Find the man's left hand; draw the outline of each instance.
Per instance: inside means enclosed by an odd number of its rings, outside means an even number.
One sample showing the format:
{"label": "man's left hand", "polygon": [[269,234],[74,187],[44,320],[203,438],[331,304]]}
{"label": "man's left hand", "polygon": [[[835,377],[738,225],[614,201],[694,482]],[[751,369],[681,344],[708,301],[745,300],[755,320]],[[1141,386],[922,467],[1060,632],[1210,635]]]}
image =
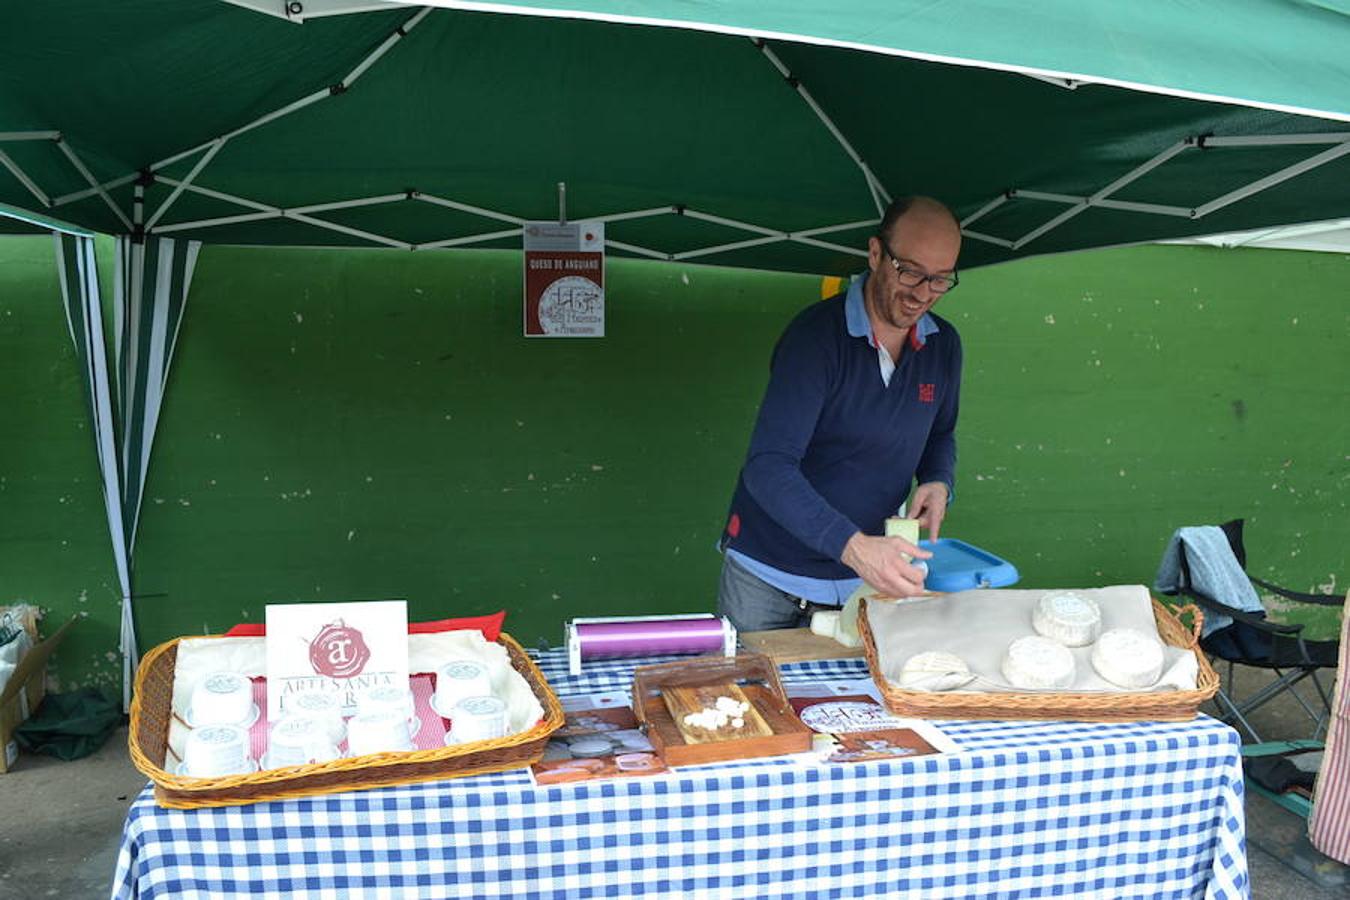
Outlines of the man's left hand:
{"label": "man's left hand", "polygon": [[920,521],[922,527],[927,527],[931,541],[938,541],[941,523],[944,519],[949,497],[947,485],[942,482],[930,482],[918,485],[910,498],[908,510],[909,516]]}

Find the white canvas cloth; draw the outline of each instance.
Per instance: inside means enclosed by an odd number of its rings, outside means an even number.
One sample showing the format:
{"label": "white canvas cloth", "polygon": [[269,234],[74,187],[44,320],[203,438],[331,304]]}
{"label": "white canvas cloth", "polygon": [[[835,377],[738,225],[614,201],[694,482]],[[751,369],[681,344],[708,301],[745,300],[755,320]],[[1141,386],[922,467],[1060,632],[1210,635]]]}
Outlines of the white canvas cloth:
{"label": "white canvas cloth", "polygon": [[[1001,662],[1009,644],[1016,638],[1037,634],[1032,624],[1032,613],[1042,597],[1054,593],[1065,593],[1067,589],[1039,590],[994,589],[965,591],[906,600],[868,600],[865,611],[874,636],[881,673],[898,687],[900,670],[910,657],[926,651],[946,651],[964,660],[977,680],[959,690],[981,692],[1027,691],[1010,686],[1001,673]],[[1158,636],[1149,590],[1141,585],[1123,585],[1070,591],[1095,601],[1101,610],[1103,631],[1129,627]],[[1163,674],[1155,685],[1144,690],[1195,689],[1199,665],[1193,652],[1165,645]],[[1092,645],[1069,649],[1075,658],[1076,676],[1070,692],[1119,692],[1126,691],[1100,677],[1091,664]]]}

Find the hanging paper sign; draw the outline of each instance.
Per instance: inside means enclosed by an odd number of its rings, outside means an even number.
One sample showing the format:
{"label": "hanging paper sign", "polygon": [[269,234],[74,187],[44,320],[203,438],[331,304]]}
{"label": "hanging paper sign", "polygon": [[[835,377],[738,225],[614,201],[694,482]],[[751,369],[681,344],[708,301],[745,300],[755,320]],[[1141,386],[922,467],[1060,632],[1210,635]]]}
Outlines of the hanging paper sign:
{"label": "hanging paper sign", "polygon": [[355,712],[360,693],[384,685],[408,686],[407,610],[405,601],[377,601],[369,602],[267,605],[265,641],[268,719],[276,722],[282,713],[287,695],[309,692],[331,693],[337,698],[346,716]]}
{"label": "hanging paper sign", "polygon": [[564,224],[553,222],[526,223],[524,230],[525,285],[524,302],[524,334],[528,336],[551,337],[604,337],[604,222],[578,221]]}

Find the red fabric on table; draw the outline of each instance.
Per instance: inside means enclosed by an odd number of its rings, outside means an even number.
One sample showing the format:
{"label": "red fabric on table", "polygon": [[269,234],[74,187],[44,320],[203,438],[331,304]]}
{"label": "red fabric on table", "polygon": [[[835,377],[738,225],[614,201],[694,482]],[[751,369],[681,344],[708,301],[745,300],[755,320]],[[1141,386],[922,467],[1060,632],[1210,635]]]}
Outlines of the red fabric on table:
{"label": "red fabric on table", "polygon": [[[423,634],[459,630],[480,630],[488,642],[495,642],[501,633],[506,611],[502,610],[486,616],[453,618],[425,622],[409,623],[408,634]],[[265,637],[265,625],[261,623],[240,623],[225,632],[225,636],[238,637]]]}

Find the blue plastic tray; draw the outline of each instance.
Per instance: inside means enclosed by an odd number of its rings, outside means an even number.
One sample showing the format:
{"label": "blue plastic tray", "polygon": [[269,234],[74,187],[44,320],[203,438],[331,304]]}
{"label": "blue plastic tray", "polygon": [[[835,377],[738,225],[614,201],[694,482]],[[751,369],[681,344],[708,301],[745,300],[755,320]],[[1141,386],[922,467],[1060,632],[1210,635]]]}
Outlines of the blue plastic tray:
{"label": "blue plastic tray", "polygon": [[941,538],[936,542],[921,539],[919,546],[934,553],[927,561],[929,569],[924,585],[929,591],[948,592],[994,587],[1004,587],[1015,584],[1020,579],[1016,568],[1009,562],[993,554],[962,541],[950,538]]}

